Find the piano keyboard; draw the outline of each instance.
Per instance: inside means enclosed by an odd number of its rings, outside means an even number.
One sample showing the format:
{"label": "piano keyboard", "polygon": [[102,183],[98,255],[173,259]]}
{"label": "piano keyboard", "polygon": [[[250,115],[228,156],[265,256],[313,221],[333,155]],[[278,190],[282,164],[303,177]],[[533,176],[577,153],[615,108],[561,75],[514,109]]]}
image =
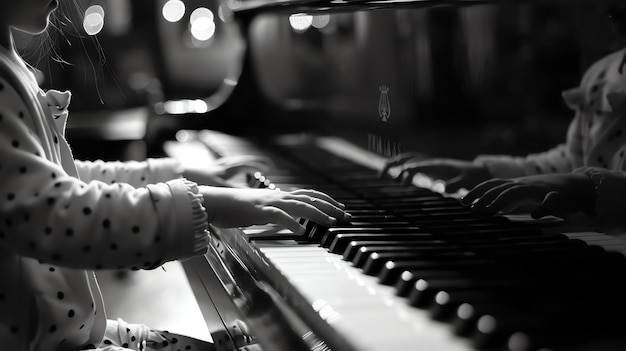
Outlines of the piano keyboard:
{"label": "piano keyboard", "polygon": [[[600,350],[625,349],[621,332],[626,303],[626,289],[620,280],[626,278],[626,261],[623,241],[594,233],[561,233],[501,217],[479,218],[455,200],[425,188],[402,186],[390,180],[379,179],[374,168],[381,161],[368,156],[357,160],[329,151],[330,146],[298,140],[283,140],[277,152],[272,146],[267,151],[278,161],[275,172],[247,180],[254,186],[283,189],[312,188],[326,192],[344,204],[353,217],[353,222],[326,229],[309,222],[306,238],[269,226],[254,226],[243,230],[243,235],[223,237],[255,275],[266,282],[306,321],[328,349],[373,350],[413,349],[428,350]],[[221,134],[205,132],[202,138],[219,155],[259,153],[257,147],[245,141]],[[344,145],[337,149],[343,152],[349,149]]]}

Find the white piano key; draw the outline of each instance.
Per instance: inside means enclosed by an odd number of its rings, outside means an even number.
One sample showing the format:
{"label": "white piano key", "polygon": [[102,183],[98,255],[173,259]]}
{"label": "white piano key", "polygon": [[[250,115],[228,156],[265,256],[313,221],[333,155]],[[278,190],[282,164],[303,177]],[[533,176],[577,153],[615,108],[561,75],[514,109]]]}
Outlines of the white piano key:
{"label": "white piano key", "polygon": [[[433,321],[427,312],[408,306],[403,299],[395,295],[394,288],[380,285],[375,277],[365,276],[361,271],[342,259],[340,255],[332,254],[319,247],[293,248],[265,247],[260,249],[274,265],[309,302],[312,307],[324,315],[324,319],[346,337],[360,350],[381,350],[406,349],[408,344],[417,349],[434,350],[466,351],[472,349],[467,340],[454,336],[450,331],[447,325]],[[302,260],[297,257],[298,252],[303,255]]]}

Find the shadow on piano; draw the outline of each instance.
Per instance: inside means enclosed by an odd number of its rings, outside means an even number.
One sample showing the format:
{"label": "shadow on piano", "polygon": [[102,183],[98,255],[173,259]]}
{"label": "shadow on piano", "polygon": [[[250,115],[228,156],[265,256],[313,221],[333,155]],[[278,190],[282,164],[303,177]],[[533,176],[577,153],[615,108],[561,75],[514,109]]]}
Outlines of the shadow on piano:
{"label": "shadow on piano", "polygon": [[[600,233],[570,232],[553,223],[519,221],[500,216],[483,218],[471,213],[454,198],[423,187],[405,186],[377,175],[386,157],[407,149],[463,157],[494,148],[503,154],[517,151],[505,143],[480,144],[468,128],[503,116],[511,121],[541,105],[545,112],[563,116],[560,107],[542,100],[570,84],[577,84],[575,72],[601,53],[602,40],[564,40],[584,36],[585,32],[602,33],[604,29],[589,26],[571,33],[572,23],[560,19],[577,17],[594,7],[592,2],[442,1],[238,1],[234,12],[246,37],[250,37],[240,76],[231,77],[216,105],[209,104],[208,118],[184,125],[196,129],[207,128],[247,135],[241,138],[215,131],[187,132],[188,138],[198,140],[216,156],[255,154],[273,157],[278,167],[272,172],[249,179],[251,186],[273,186],[284,190],[304,187],[322,190],[345,204],[354,221],[326,229],[307,222],[309,231],[303,238],[271,226],[214,231],[209,254],[184,262],[185,269],[218,348],[232,343],[238,319],[246,322],[265,350],[519,350],[626,350],[624,327],[626,311],[626,242]],[[318,49],[298,48],[300,55],[338,50],[327,62],[300,61],[302,70],[291,70],[298,60],[271,59],[294,34],[271,30],[288,26],[288,21],[301,38]],[[554,31],[545,31],[546,38],[560,40],[565,52],[542,56],[529,47],[503,54],[508,39],[537,33],[527,27],[540,24]],[[334,14],[336,40],[326,39],[322,34],[298,29],[303,18],[288,17],[296,13]],[[434,114],[444,135],[433,134],[430,124],[416,131],[416,120]],[[322,81],[290,91],[292,72]],[[543,121],[549,125],[544,136],[552,143],[552,131],[568,123],[570,116]],[[463,52],[451,50],[446,40],[478,39]],[[284,76],[268,77],[258,66],[262,63],[282,67]],[[577,58],[554,66],[556,78],[544,74],[545,64],[568,57]],[[379,48],[395,49],[387,53],[358,42],[359,38],[377,42]],[[385,30],[395,18],[394,41],[385,40]],[[337,69],[326,70],[340,58],[353,60]],[[411,39],[408,56],[393,56]],[[453,34],[449,27],[473,31],[473,36]],[[260,45],[274,32],[274,47]],[[478,11],[463,11],[468,4],[485,6]],[[522,57],[518,64],[537,64],[526,71],[513,60]],[[493,28],[501,28],[506,35],[496,38]],[[355,37],[356,41],[340,41],[342,35]],[[548,48],[540,37],[532,43]],[[436,40],[424,40],[421,30]],[[370,72],[372,62],[383,62]],[[424,56],[441,62],[424,62]],[[454,54],[468,54],[463,61]],[[532,86],[534,95],[525,95]]]}

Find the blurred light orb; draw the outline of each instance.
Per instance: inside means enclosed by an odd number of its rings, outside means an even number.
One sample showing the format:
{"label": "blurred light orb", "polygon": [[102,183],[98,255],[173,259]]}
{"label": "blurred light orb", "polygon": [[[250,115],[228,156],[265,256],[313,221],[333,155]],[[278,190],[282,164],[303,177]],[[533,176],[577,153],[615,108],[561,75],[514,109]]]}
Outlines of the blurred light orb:
{"label": "blurred light orb", "polygon": [[330,15],[325,14],[327,15],[319,15],[313,16],[312,21],[312,26],[318,29],[324,28],[325,27],[329,24],[330,20]]}
{"label": "blurred light orb", "polygon": [[214,15],[212,11],[207,8],[203,7],[199,7],[192,12],[190,16],[190,22],[193,26],[193,22],[199,19],[206,18],[207,18],[211,21],[214,21]]}
{"label": "blurred light orb", "polygon": [[190,32],[194,38],[200,41],[206,41],[212,38],[215,34],[216,26],[214,20],[214,16],[213,12],[206,8],[200,7],[193,11],[190,17]]}
{"label": "blurred light orb", "polygon": [[183,17],[185,13],[185,4],[180,0],[168,0],[163,6],[162,10],[162,14],[165,20],[172,23],[180,21]]}
{"label": "blurred light orb", "polygon": [[105,14],[104,9],[102,6],[98,5],[92,5],[85,10],[85,16],[90,15],[88,14],[96,13],[104,17]]}
{"label": "blurred light orb", "polygon": [[85,12],[83,20],[83,27],[85,31],[88,35],[95,35],[99,33],[103,29],[104,25],[104,9],[99,5],[93,5],[88,8]]}
{"label": "blurred light orb", "polygon": [[289,17],[289,22],[293,30],[300,32],[303,32],[310,28],[313,22],[313,16],[305,14],[294,14]]}
{"label": "blurred light orb", "polygon": [[201,41],[206,41],[212,38],[215,32],[215,23],[207,18],[206,17],[198,19],[192,23],[190,31],[194,38]]}

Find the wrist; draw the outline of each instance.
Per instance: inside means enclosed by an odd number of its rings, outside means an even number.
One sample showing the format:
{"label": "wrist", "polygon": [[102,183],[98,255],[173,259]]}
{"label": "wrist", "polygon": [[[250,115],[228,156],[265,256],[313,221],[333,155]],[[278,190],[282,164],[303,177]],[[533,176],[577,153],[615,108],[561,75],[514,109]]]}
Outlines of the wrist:
{"label": "wrist", "polygon": [[603,172],[596,168],[581,168],[574,171],[574,175],[578,175],[585,180],[585,185],[581,186],[580,190],[583,194],[583,196],[590,204],[590,213],[594,215],[597,213],[597,205],[600,192],[605,181],[605,176]]}
{"label": "wrist", "polygon": [[489,179],[493,178],[493,176],[491,172],[487,166],[483,164],[475,164],[476,170],[476,172],[479,176],[480,177],[486,180]]}
{"label": "wrist", "polygon": [[213,223],[215,219],[216,215],[216,205],[214,199],[211,198],[211,192],[214,187],[207,186],[201,185],[203,186],[198,186],[198,193],[202,195],[204,201],[203,202],[204,207],[207,214],[207,223]]}

